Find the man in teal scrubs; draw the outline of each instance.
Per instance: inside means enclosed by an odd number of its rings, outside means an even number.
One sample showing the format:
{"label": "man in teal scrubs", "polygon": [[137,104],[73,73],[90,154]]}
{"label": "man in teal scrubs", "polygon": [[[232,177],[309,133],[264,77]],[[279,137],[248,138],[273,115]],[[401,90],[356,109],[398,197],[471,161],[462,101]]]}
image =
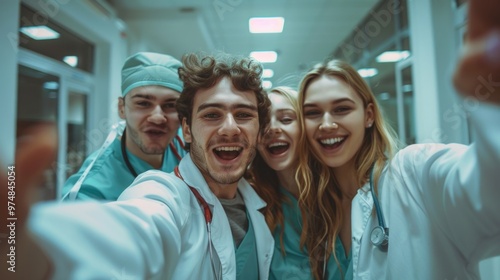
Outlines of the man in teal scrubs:
{"label": "man in teal scrubs", "polygon": [[125,130],[114,127],[102,147],[87,158],[78,172],[70,177],[66,182],[63,188],[63,200],[116,200],[123,190],[133,182],[137,175],[151,169],[157,169],[167,172],[171,172],[185,154],[184,145],[175,103],[183,89],[183,84],[178,75],[178,69],[181,65],[180,61],[168,55],[146,52],[142,52],[129,57],[122,68],[122,95],[119,99],[118,108],[120,117],[125,121]]}

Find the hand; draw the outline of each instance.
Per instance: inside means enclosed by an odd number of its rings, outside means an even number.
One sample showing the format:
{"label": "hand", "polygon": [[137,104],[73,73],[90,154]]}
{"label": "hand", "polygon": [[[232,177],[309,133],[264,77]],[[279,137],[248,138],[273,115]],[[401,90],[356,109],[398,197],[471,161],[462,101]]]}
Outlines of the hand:
{"label": "hand", "polygon": [[459,92],[466,97],[474,98],[482,101],[500,105],[500,17],[497,15],[500,10],[500,1],[496,0],[470,0],[469,2],[467,39],[466,40],[462,56],[459,61],[453,79],[454,85]]}
{"label": "hand", "polygon": [[[8,262],[3,261],[2,269],[0,272],[0,279],[46,279],[50,274],[50,263],[44,254],[30,237],[25,228],[25,224],[29,213],[30,208],[36,198],[37,191],[36,188],[42,182],[44,171],[50,168],[55,158],[57,147],[57,136],[55,125],[46,123],[30,127],[22,131],[17,144],[15,159],[15,184],[13,200],[15,211],[15,243],[8,244],[7,239],[3,239],[0,248],[1,254],[9,261],[11,257],[6,256],[9,254],[15,253],[15,273],[6,269],[11,266]],[[8,221],[7,208],[8,203],[7,188],[8,185],[6,168],[4,166],[0,175],[0,181],[2,185],[2,206],[5,207],[0,213],[0,218],[3,224]],[[11,235],[9,227],[4,227],[1,232],[8,231],[7,236]]]}

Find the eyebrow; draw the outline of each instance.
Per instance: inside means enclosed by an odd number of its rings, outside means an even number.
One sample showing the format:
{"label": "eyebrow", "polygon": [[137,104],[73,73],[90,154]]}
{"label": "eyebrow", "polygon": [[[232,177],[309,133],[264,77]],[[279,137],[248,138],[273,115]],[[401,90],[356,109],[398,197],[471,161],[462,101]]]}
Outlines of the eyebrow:
{"label": "eyebrow", "polygon": [[[218,103],[205,103],[203,104],[202,104],[198,107],[197,112],[199,112],[208,108],[214,108],[223,109],[228,108],[222,104]],[[257,111],[257,107],[255,105],[243,104],[237,104],[232,106],[231,105],[230,109],[248,109],[252,110]]]}
{"label": "eyebrow", "polygon": [[[344,102],[347,102],[355,104],[355,103],[352,99],[348,98],[339,98],[341,99],[337,99],[331,102],[332,104],[336,104]],[[306,103],[302,106],[305,107],[311,107],[315,106],[314,104]]]}
{"label": "eyebrow", "polygon": [[275,111],[278,113],[289,113],[287,112],[293,113],[297,113],[294,109],[288,108],[284,109],[279,109]]}
{"label": "eyebrow", "polygon": [[[131,97],[131,99],[138,98],[143,98],[149,100],[156,100],[156,97],[152,95],[138,93],[138,94],[135,95]],[[164,102],[170,102],[175,101],[178,99],[174,97],[172,97],[164,100],[162,101]]]}

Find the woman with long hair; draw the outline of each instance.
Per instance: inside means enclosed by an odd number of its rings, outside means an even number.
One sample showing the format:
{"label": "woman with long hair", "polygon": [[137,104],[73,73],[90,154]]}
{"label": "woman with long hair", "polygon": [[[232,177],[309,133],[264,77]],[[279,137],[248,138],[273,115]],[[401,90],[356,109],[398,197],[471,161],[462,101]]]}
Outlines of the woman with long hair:
{"label": "woman with long hair", "polygon": [[299,192],[295,178],[295,174],[298,163],[298,141],[301,132],[297,118],[299,109],[297,91],[288,87],[276,87],[269,91],[268,96],[271,101],[271,120],[265,133],[261,135],[256,156],[249,169],[249,179],[257,193],[266,201],[267,207],[263,210],[269,227],[275,238],[275,248],[270,273],[270,279],[308,279],[312,278],[308,263],[307,250],[299,246],[300,236],[302,229],[302,215],[297,203]]}
{"label": "woman with long hair", "polygon": [[485,103],[495,103],[498,97],[485,100],[470,115],[472,124],[476,129],[476,143],[469,146],[456,144],[417,144],[398,150],[396,136],[384,120],[373,93],[358,72],[348,64],[337,60],[332,60],[316,66],[305,75],[299,88],[299,101],[301,108],[298,115],[303,133],[299,142],[298,186],[300,190],[299,205],[305,213],[301,243],[310,250],[311,270],[317,280],[331,277],[330,266],[324,266],[332,255],[345,279],[473,279],[479,278],[478,260],[494,255],[500,255],[500,207],[497,201],[500,196],[500,174],[498,166],[500,162],[500,107]]}

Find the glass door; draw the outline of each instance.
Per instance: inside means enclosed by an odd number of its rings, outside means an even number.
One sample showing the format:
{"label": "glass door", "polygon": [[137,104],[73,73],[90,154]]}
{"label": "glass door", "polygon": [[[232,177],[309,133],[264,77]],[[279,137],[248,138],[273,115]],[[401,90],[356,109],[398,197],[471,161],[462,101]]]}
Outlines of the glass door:
{"label": "glass door", "polygon": [[[18,66],[18,72],[17,123],[16,121],[17,131],[16,140],[23,136],[26,129],[31,126],[42,123],[52,123],[57,124],[59,119],[58,109],[60,101],[60,77],[46,73],[21,65]],[[41,199],[45,200],[55,198],[57,190],[56,190],[58,173],[57,167],[46,170],[43,185],[43,190],[41,194]]]}
{"label": "glass door", "polygon": [[412,79],[412,59],[408,57],[408,59],[397,62],[395,67],[397,103],[398,125],[398,134],[403,145],[408,145],[416,143],[415,113],[414,108],[413,82]]}
{"label": "glass door", "polygon": [[86,141],[87,115],[88,94],[86,92],[70,89],[68,93],[67,122],[67,147],[66,170],[65,179],[78,171],[86,157],[88,148]]}
{"label": "glass door", "polygon": [[58,156],[51,169],[47,171],[47,178],[45,183],[46,191],[43,198],[48,199],[58,199],[63,185],[68,177],[79,169],[88,151],[88,147],[86,139],[86,134],[89,125],[87,121],[90,98],[93,91],[93,77],[86,73],[35,53],[28,50],[20,49],[18,59],[19,64],[18,105],[18,130],[21,134],[23,127],[40,122],[52,122],[57,124],[58,140]]}

